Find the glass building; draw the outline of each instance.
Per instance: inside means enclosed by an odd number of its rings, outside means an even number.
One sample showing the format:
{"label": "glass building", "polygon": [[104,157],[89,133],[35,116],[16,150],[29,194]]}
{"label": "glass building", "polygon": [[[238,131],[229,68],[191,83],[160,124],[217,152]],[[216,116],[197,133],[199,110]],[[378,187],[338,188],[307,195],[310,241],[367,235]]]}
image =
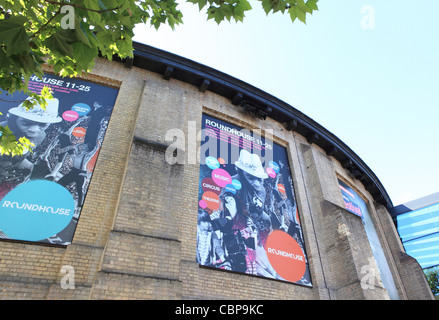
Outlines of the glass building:
{"label": "glass building", "polygon": [[418,261],[422,268],[425,269],[439,265],[439,192],[395,207],[391,211],[391,212],[403,245],[407,253]]}

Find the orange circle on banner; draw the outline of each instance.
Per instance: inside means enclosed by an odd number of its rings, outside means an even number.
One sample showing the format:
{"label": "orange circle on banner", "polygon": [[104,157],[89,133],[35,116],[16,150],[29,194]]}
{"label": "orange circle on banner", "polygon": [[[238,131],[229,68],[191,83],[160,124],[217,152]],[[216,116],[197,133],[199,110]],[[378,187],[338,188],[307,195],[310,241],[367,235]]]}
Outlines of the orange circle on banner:
{"label": "orange circle on banner", "polygon": [[276,272],[284,279],[291,282],[297,282],[302,278],[306,270],[306,263],[304,254],[297,241],[288,234],[279,230],[275,230],[268,236],[265,248],[270,263]]}
{"label": "orange circle on banner", "polygon": [[279,184],[277,185],[279,192],[280,192],[284,194],[286,193],[286,192],[285,188],[283,184]]}
{"label": "orange circle on banner", "polygon": [[84,128],[80,127],[77,127],[73,129],[72,134],[73,136],[77,137],[81,137],[85,136],[86,130]]}
{"label": "orange circle on banner", "polygon": [[206,203],[207,204],[207,208],[213,211],[219,208],[220,203],[219,196],[215,193],[211,191],[206,191],[208,192],[203,193],[202,198]]}

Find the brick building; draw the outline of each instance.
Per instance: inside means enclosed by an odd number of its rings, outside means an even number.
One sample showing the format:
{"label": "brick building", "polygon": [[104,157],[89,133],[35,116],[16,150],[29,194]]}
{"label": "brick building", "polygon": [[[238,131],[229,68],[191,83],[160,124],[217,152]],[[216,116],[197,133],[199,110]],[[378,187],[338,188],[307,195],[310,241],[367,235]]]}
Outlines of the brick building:
{"label": "brick building", "polygon": [[[339,139],[299,111],[270,95],[227,75],[187,59],[140,44],[135,44],[135,58],[124,61],[98,60],[93,72],[83,77],[84,81],[118,89],[117,97],[94,171],[71,243],[60,245],[12,239],[0,241],[0,276],[1,298],[8,299],[307,299],[433,299],[420,265],[405,253],[388,210],[393,205],[380,181],[361,159]],[[199,149],[199,134],[204,116],[253,132],[272,133],[272,141],[286,152],[291,175],[291,182],[301,230],[309,281],[306,285],[209,267],[201,266],[196,259],[197,245],[197,214],[200,204],[200,164],[194,151]],[[361,216],[352,211],[359,203],[349,203],[349,194],[360,199]],[[171,165],[169,158],[182,160]],[[65,284],[74,281],[74,289]]]}

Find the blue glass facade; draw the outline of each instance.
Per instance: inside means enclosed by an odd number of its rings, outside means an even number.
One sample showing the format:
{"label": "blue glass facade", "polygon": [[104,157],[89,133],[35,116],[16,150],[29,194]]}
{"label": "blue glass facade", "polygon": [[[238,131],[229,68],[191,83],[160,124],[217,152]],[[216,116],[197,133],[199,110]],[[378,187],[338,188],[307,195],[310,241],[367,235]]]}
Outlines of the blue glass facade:
{"label": "blue glass facade", "polygon": [[417,260],[423,269],[429,268],[434,266],[439,265],[439,198],[438,203],[430,204],[396,215],[395,220],[397,225],[397,229],[406,252]]}

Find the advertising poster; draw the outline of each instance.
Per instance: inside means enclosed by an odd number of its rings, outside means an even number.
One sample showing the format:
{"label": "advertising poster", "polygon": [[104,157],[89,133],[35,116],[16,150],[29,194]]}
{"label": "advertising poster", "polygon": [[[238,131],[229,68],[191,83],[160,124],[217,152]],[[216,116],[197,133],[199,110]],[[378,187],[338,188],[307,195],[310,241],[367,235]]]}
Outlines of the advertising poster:
{"label": "advertising poster", "polygon": [[117,89],[73,78],[61,78],[47,73],[41,80],[34,75],[29,82],[29,90],[39,93],[44,86],[51,87],[54,99],[49,101],[45,111],[39,104],[27,112],[22,103],[28,96],[20,92],[9,95],[4,91],[0,96],[0,126],[11,130],[17,139],[24,136],[33,143],[32,152],[27,152],[20,156],[0,155],[0,239],[8,239],[64,245],[71,243],[94,168],[118,93]]}
{"label": "advertising poster", "polygon": [[363,217],[362,211],[360,205],[360,204],[365,202],[357,195],[355,191],[351,189],[351,188],[341,181],[339,179],[339,185],[343,198],[345,205],[346,210],[347,210],[356,215],[360,217]]}
{"label": "advertising poster", "polygon": [[286,149],[281,146],[250,131],[207,115],[203,115],[200,155],[199,195],[198,200],[197,261],[200,265],[290,282],[306,286],[312,286],[292,180]]}

